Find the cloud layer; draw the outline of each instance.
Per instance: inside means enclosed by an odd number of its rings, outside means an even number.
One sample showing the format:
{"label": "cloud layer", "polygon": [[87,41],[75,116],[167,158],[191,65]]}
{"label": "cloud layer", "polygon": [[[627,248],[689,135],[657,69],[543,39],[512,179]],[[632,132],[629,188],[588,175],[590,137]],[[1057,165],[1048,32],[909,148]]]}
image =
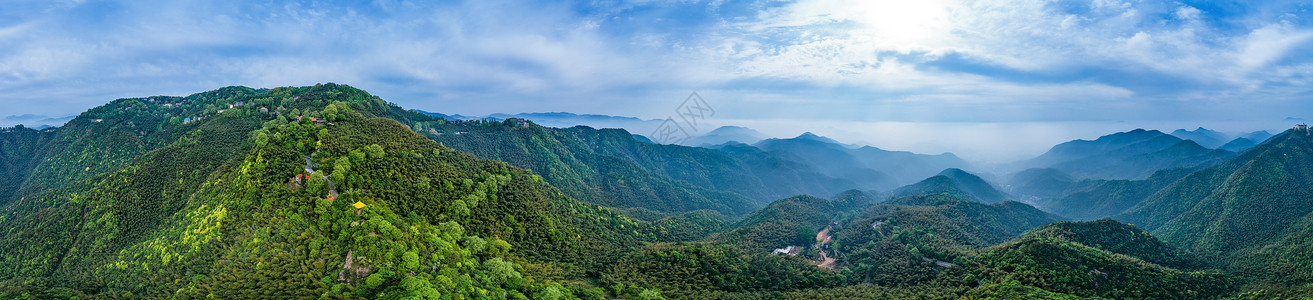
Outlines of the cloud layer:
{"label": "cloud layer", "polygon": [[268,87],[335,82],[361,87],[404,106],[446,113],[474,114],[557,111],[663,118],[690,91],[700,91],[726,119],[877,122],[1196,122],[1207,127],[1210,121],[1237,122],[1279,120],[1313,108],[1308,98],[1313,75],[1313,22],[1307,18],[1309,5],[1293,1],[1256,1],[1228,4],[1163,1],[956,1],[952,0],[646,1],[375,1],[362,4],[355,1],[18,1],[0,12],[0,116],[32,114],[60,118],[120,97],[183,95],[229,85]]}

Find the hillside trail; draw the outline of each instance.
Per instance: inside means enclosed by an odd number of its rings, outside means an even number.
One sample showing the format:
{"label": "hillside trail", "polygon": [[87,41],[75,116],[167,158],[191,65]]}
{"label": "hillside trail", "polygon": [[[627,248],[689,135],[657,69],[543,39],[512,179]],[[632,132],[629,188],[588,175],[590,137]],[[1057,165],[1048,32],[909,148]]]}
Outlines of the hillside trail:
{"label": "hillside trail", "polygon": [[[339,194],[336,189],[334,184],[330,178],[326,175],[321,174],[326,183],[330,199],[335,199]],[[305,163],[305,171],[309,174],[315,174],[313,169],[316,165],[311,161],[311,157],[315,154],[313,152],[311,155],[307,155],[303,156]],[[314,152],[318,154],[318,151]]]}
{"label": "hillside trail", "polygon": [[836,270],[835,265],[837,262],[837,258],[829,257],[826,250],[820,249],[820,245],[827,243],[831,240],[831,236],[829,234],[831,227],[829,226],[816,234],[817,245],[822,261],[817,265],[820,267],[832,270]]}

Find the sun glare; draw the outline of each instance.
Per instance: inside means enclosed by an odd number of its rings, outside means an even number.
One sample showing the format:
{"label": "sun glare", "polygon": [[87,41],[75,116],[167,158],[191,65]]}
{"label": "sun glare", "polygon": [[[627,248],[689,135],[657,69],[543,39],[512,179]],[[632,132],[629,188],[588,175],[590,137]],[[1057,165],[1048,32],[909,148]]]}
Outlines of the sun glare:
{"label": "sun glare", "polygon": [[879,44],[903,51],[939,47],[951,30],[949,7],[947,1],[934,0],[901,1],[887,0],[878,0],[874,1],[852,1],[835,9],[848,12],[847,16],[862,25],[865,34]]}

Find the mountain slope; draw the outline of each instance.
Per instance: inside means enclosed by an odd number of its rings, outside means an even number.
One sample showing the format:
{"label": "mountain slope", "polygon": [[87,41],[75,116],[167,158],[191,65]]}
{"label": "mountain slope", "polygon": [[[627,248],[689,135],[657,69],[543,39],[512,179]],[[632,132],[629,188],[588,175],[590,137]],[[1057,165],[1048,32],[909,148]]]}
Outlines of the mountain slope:
{"label": "mountain slope", "polygon": [[1241,137],[1230,141],[1217,148],[1220,149],[1235,152],[1241,152],[1257,146],[1258,143],[1250,139]]}
{"label": "mountain slope", "polygon": [[[610,211],[566,198],[529,172],[441,147],[393,120],[410,114],[357,89],[331,84],[300,88],[278,88],[229,99],[248,103],[183,124],[135,124],[156,127],[177,138],[141,155],[124,155],[105,163],[124,162],[104,172],[54,188],[22,195],[19,200],[0,207],[0,267],[0,296],[55,292],[94,298],[240,298],[435,297],[440,294],[465,297],[493,294],[523,295],[572,292],[567,288],[523,278],[521,272],[543,278],[584,278],[589,270],[599,270],[651,236],[649,228]],[[50,157],[82,157],[81,151],[98,151],[74,146]],[[141,110],[129,113],[160,114]]]}
{"label": "mountain slope", "polygon": [[779,200],[737,222],[732,229],[721,234],[711,237],[709,241],[730,245],[749,252],[766,253],[774,249],[798,244],[799,232],[810,232],[811,237],[825,227],[838,213],[862,207],[873,201],[870,196],[858,191],[849,191],[837,196],[832,200],[808,196],[797,196]]}
{"label": "mountain slope", "polygon": [[1122,213],[1138,204],[1157,191],[1194,171],[1193,169],[1169,169],[1156,172],[1148,178],[1143,180],[1101,180],[1091,179],[1083,180],[1070,186],[1061,195],[1047,198],[1040,198],[1035,201],[1037,206],[1044,210],[1076,220],[1094,220],[1114,216]]}
{"label": "mountain slope", "polygon": [[[659,216],[703,209],[715,210],[725,215],[736,216],[748,213],[757,206],[746,197],[738,194],[720,191],[679,181],[646,168],[631,160],[598,152],[594,147],[611,147],[654,148],[659,146],[638,142],[621,130],[600,130],[590,139],[579,137],[578,131],[595,131],[581,127],[569,129],[557,129],[538,126],[518,126],[509,122],[490,122],[472,121],[442,122],[438,124],[415,126],[430,138],[449,147],[485,158],[505,161],[518,166],[534,170],[548,182],[560,188],[573,198],[612,207],[652,210]],[[589,145],[598,141],[603,143]]]}
{"label": "mountain slope", "polygon": [[1295,285],[1313,282],[1313,275],[1302,270],[1313,253],[1309,237],[1313,235],[1313,226],[1310,222],[1310,191],[1306,188],[1313,183],[1313,171],[1308,167],[1313,161],[1313,139],[1306,130],[1292,129],[1276,136],[1236,158],[1214,167],[1198,171],[1155,193],[1139,205],[1116,218],[1144,226],[1163,239],[1191,250],[1229,263],[1227,269],[1242,277],[1261,282]]}
{"label": "mountain slope", "polygon": [[1059,170],[1051,168],[1030,168],[1012,175],[1008,182],[1011,188],[1011,192],[1021,197],[1028,197],[1040,199],[1055,197],[1060,196],[1075,184],[1075,180],[1067,174]]}
{"label": "mountain slope", "polygon": [[1189,131],[1182,129],[1178,129],[1172,132],[1171,135],[1184,140],[1191,140],[1206,148],[1215,149],[1227,142],[1227,135],[1219,132],[1200,127],[1194,130]]}
{"label": "mountain slope", "polygon": [[1211,166],[1235,155],[1230,151],[1209,149],[1191,141],[1187,141],[1155,130],[1136,129],[1131,131],[1103,136],[1093,141],[1077,140],[1056,145],[1043,155],[1018,164],[1028,168],[1054,168],[1080,179],[1090,178],[1099,179],[1142,179],[1159,170],[1175,168],[1193,168]]}
{"label": "mountain slope", "polygon": [[1230,281],[1218,273],[1200,272],[1187,272],[1146,262],[1137,258],[1116,253],[1060,238],[1044,238],[1026,237],[1013,242],[985,250],[980,254],[964,260],[977,280],[990,283],[1004,283],[1013,282],[1034,286],[1048,291],[1088,297],[1141,299],[1198,299],[1222,296],[1232,291]]}
{"label": "mountain slope", "polygon": [[862,163],[844,146],[830,139],[809,133],[805,133],[797,137],[789,139],[768,139],[755,144],[754,146],[772,154],[786,159],[810,165],[821,172],[831,177],[850,180],[856,183],[860,189],[877,190],[887,190],[897,186],[897,181],[887,173],[867,167]]}
{"label": "mountain slope", "polygon": [[1213,167],[1201,170],[1185,177],[1151,196],[1139,205],[1117,218],[1141,226],[1168,241],[1202,253],[1226,255],[1242,249],[1267,244],[1278,238],[1285,232],[1303,221],[1313,210],[1313,193],[1306,188],[1313,183],[1313,138],[1305,131],[1288,130],[1240,156]]}
{"label": "mountain slope", "polygon": [[965,196],[976,201],[987,203],[995,203],[1005,201],[1009,199],[1007,195],[997,190],[989,183],[977,176],[956,168],[951,168],[943,171],[938,175],[924,180],[915,184],[902,187],[893,192],[894,197],[900,197],[929,194],[956,194]]}
{"label": "mountain slope", "polygon": [[48,130],[40,131],[20,126],[12,128],[0,128],[0,205],[9,201],[11,196],[16,193],[27,178],[44,157],[38,153],[46,147],[56,135],[55,130]]}
{"label": "mountain slope", "polygon": [[1020,239],[1041,239],[1045,238],[1063,240],[1110,252],[1137,258],[1147,262],[1178,269],[1188,270],[1201,269],[1206,267],[1205,263],[1197,257],[1172,244],[1167,243],[1152,236],[1147,232],[1133,226],[1110,219],[1102,219],[1097,221],[1081,222],[1058,222],[1044,225],[1028,232]]}
{"label": "mountain slope", "polygon": [[412,126],[432,139],[455,149],[472,153],[486,159],[495,159],[533,170],[574,198],[611,207],[633,209],[630,213],[648,212],[652,219],[672,214],[702,209],[711,209],[733,217],[743,215],[775,199],[800,194],[827,195],[855,187],[852,183],[825,176],[806,165],[785,162],[775,156],[746,149],[714,149],[654,144],[640,141],[626,131],[617,129],[594,129],[586,127],[546,128],[527,122],[446,121],[436,120],[416,123]]}
{"label": "mountain slope", "polygon": [[760,141],[766,138],[764,134],[749,128],[737,126],[722,126],[702,135],[694,137],[685,142],[684,145],[695,146],[719,145],[729,142],[736,142],[746,144],[752,144]]}
{"label": "mountain slope", "polygon": [[969,164],[950,153],[928,155],[902,151],[889,151],[869,146],[860,147],[842,144],[834,140],[807,132],[797,137],[788,139],[769,139],[759,142],[753,146],[787,159],[809,164],[833,177],[850,180],[859,184],[863,189],[890,190],[900,185],[912,183],[930,176],[947,168],[963,168]]}

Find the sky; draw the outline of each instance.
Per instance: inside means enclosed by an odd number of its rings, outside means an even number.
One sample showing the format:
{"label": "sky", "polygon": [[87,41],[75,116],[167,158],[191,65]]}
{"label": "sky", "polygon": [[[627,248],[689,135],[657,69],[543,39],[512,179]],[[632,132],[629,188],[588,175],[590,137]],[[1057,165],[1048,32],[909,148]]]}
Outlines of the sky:
{"label": "sky", "polygon": [[9,0],[0,12],[0,125],[54,123],[117,98],[189,94],[234,85],[257,87],[302,86],[329,81],[358,87],[407,108],[459,115],[558,111],[665,119],[693,91],[717,111],[710,124],[749,126],[777,137],[811,131],[850,143],[930,153],[949,151],[979,161],[1002,161],[1036,155],[1058,142],[1139,128],[1163,129],[1206,127],[1226,131],[1278,130],[1307,116],[1313,104],[1313,15],[1302,1],[956,1],[948,0],[652,1],[93,1]]}

